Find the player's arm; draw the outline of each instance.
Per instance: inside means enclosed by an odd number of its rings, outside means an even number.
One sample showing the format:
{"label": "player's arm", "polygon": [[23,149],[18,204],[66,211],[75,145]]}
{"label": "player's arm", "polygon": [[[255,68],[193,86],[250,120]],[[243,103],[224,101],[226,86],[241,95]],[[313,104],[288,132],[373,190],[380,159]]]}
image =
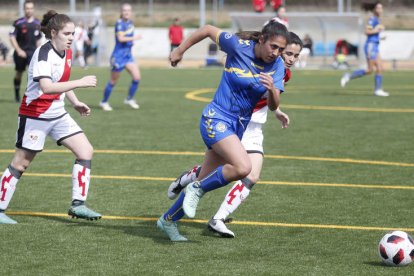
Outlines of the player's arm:
{"label": "player's arm", "polygon": [[180,44],[181,45],[177,48],[171,53],[169,58],[172,66],[176,66],[178,62],[182,59],[184,53],[190,48],[194,45],[208,37],[215,42],[218,35],[221,31],[221,29],[211,25],[205,25],[194,32],[184,41]]}
{"label": "player's arm", "polygon": [[267,90],[268,91],[267,104],[270,110],[274,111],[279,107],[280,103],[280,90],[275,87],[274,84],[274,80],[272,76],[266,73],[262,72],[260,74],[260,81]]}
{"label": "player's arm", "polygon": [[386,28],[383,25],[379,24],[374,27],[370,25],[367,25],[365,29],[365,34],[368,35],[370,35],[377,34],[381,32]]}
{"label": "player's arm", "polygon": [[134,36],[126,36],[126,33],[121,31],[120,31],[116,33],[117,38],[119,42],[124,43],[124,42],[128,42],[140,39],[143,37],[139,34],[134,34]]}
{"label": "player's arm", "polygon": [[71,91],[66,92],[66,97],[72,105],[74,109],[78,111],[79,112],[81,116],[89,116],[91,111],[89,107],[84,103],[79,101],[73,90],[69,90]]}
{"label": "player's arm", "polygon": [[52,82],[52,80],[48,77],[39,78],[38,82],[39,80],[40,87],[43,93],[48,94],[58,94],[65,93],[69,92],[74,89],[79,88],[96,87],[97,81],[96,76],[89,75],[91,76],[86,76],[80,79],[71,81],[63,82]]}
{"label": "player's arm", "polygon": [[27,57],[26,52],[22,49],[20,47],[17,41],[15,36],[14,35],[10,35],[10,42],[12,46],[15,50],[18,56],[23,57],[23,58]]}

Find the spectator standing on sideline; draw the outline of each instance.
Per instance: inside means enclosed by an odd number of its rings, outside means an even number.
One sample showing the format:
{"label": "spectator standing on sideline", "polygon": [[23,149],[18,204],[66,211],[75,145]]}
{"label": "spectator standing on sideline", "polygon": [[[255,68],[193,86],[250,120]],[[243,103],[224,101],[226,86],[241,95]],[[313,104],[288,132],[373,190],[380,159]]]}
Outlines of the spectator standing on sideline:
{"label": "spectator standing on sideline", "polygon": [[30,61],[33,54],[37,47],[40,46],[42,36],[40,30],[40,21],[34,17],[34,2],[29,0],[24,2],[24,17],[18,19],[13,23],[13,27],[9,34],[11,44],[15,50],[13,57],[16,73],[14,79],[15,101],[20,103],[20,88],[22,75]]}
{"label": "spectator standing on sideline", "polygon": [[181,27],[179,18],[175,18],[172,24],[170,25],[169,30],[169,36],[171,48],[170,47],[170,52],[171,52],[180,45],[183,40],[184,36],[184,30],[182,26]]}

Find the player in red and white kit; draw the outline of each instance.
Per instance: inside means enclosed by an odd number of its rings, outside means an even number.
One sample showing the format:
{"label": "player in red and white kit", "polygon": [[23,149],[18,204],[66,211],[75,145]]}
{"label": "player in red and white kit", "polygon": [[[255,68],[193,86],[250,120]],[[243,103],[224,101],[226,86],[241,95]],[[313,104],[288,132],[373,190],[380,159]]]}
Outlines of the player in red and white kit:
{"label": "player in red and white kit", "polygon": [[[236,181],[225,197],[218,211],[208,223],[209,229],[223,237],[233,238],[236,235],[226,227],[225,223],[229,215],[235,211],[245,199],[249,196],[250,192],[254,185],[259,179],[261,173],[263,162],[263,137],[262,128],[267,119],[267,113],[268,111],[266,94],[258,103],[255,108],[251,119],[243,135],[241,142],[248,153],[252,164],[252,169],[249,175],[243,179]],[[289,42],[282,55],[285,65],[285,74],[284,81],[285,83],[290,79],[291,73],[289,68],[298,60],[299,54],[303,47],[301,39],[294,33],[290,32]],[[181,191],[185,186],[195,180],[200,170],[200,166],[196,166],[192,169],[185,172],[170,185],[168,191],[168,197],[173,200]],[[281,121],[283,128],[287,128],[290,122],[288,115],[283,112],[278,108],[274,113],[277,119]]]}
{"label": "player in red and white kit", "polygon": [[16,224],[14,220],[8,217],[5,212],[10,202],[20,178],[35,157],[37,153],[43,150],[46,136],[50,136],[58,145],[62,145],[72,151],[76,158],[72,173],[72,205],[68,212],[70,216],[91,220],[98,219],[102,216],[85,206],[89,186],[91,163],[93,148],[82,130],[66,111],[64,107],[65,95],[76,111],[77,110],[82,116],[90,116],[90,108],[85,104],[79,101],[72,90],[78,88],[95,87],[97,83],[96,76],[87,76],[80,79],[69,81],[72,62],[72,52],[70,48],[74,38],[74,24],[67,15],[50,11],[45,14],[41,23],[41,29],[49,41],[36,49],[29,66],[27,88],[20,107],[19,113],[15,155],[10,164],[3,174],[0,181],[0,224]]}

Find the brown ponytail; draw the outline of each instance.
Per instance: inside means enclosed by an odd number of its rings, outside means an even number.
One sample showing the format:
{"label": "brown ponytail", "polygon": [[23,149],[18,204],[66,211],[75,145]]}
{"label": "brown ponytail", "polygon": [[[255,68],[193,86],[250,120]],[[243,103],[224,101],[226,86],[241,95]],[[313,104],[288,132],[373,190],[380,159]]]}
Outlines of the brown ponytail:
{"label": "brown ponytail", "polygon": [[51,31],[54,30],[57,32],[62,29],[65,25],[65,24],[69,22],[73,22],[67,15],[63,14],[59,14],[54,10],[50,10],[45,14],[44,15],[41,24],[41,30],[45,35],[46,39],[51,39]]}

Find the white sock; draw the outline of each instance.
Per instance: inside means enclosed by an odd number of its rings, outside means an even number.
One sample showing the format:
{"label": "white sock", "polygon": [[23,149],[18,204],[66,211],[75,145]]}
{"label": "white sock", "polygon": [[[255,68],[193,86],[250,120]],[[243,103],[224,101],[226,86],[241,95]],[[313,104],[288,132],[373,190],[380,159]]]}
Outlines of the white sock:
{"label": "white sock", "polygon": [[73,167],[72,178],[72,200],[77,200],[86,201],[87,196],[89,187],[90,179],[90,169],[85,166],[81,165],[82,164],[75,163]]}
{"label": "white sock", "polygon": [[1,178],[0,187],[0,209],[2,210],[6,210],[8,206],[15,191],[16,187],[17,184],[21,175],[21,173],[16,171],[19,175],[17,179],[15,175],[11,174],[10,165],[4,172]]}
{"label": "white sock", "polygon": [[246,188],[242,182],[242,181],[238,180],[233,186],[227,194],[224,199],[219,209],[213,218],[216,219],[220,219],[224,220],[239,207],[239,206],[248,196],[250,192],[250,190]]}

